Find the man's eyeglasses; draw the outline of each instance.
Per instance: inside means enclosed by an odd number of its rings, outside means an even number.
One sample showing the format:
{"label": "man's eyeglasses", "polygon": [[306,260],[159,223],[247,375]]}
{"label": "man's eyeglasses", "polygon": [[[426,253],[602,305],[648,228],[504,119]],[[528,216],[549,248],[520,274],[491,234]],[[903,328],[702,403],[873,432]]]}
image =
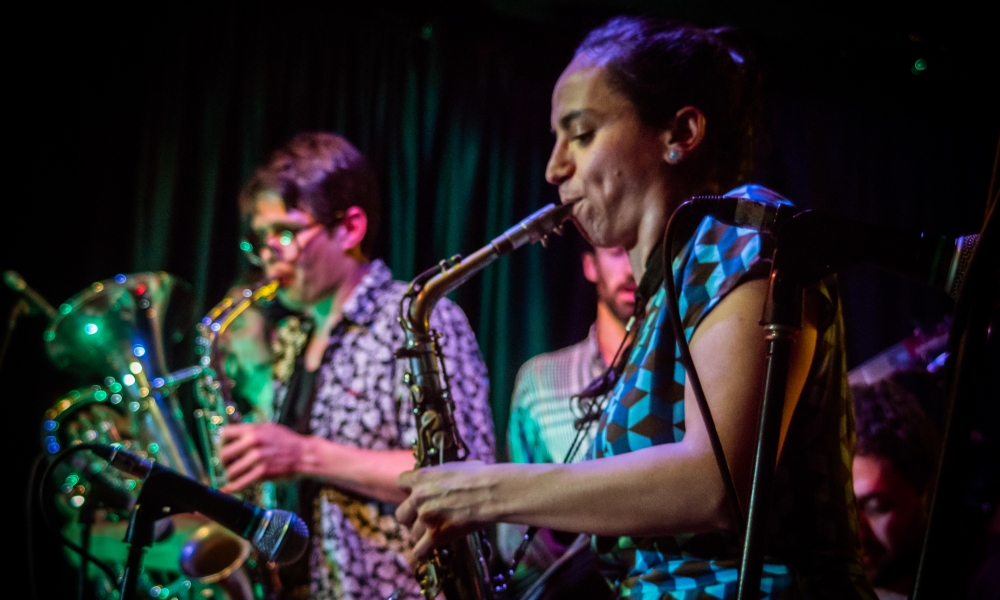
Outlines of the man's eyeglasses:
{"label": "man's eyeglasses", "polygon": [[261,268],[276,262],[295,263],[304,249],[323,226],[321,223],[314,223],[296,231],[288,229],[265,233],[262,243],[256,234],[252,234],[241,240],[239,246],[250,263]]}

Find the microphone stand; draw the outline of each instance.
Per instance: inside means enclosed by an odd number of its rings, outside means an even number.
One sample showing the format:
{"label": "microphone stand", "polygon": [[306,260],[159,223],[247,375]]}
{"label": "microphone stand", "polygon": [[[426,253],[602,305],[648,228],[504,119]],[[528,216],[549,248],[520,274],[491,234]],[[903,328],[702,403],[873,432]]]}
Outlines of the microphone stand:
{"label": "microphone stand", "polygon": [[[127,560],[121,583],[119,600],[136,600],[138,581],[142,571],[142,561],[146,551],[156,539],[156,522],[177,512],[170,504],[158,499],[170,497],[158,487],[170,486],[169,480],[154,476],[147,477],[137,499],[125,535],[124,542],[129,545]],[[143,501],[146,496],[150,498],[149,502]]]}
{"label": "microphone stand", "polygon": [[[792,342],[800,329],[804,288],[850,265],[867,262],[937,287],[941,285],[935,265],[940,257],[943,238],[873,227],[849,219],[807,210],[780,222],[773,233],[774,250],[768,295],[762,321],[768,343],[765,376],[744,548],[741,563],[738,600],[755,600],[759,597],[768,517],[778,446]],[[976,255],[987,254],[977,250]]]}
{"label": "microphone stand", "polygon": [[[919,236],[916,243],[912,234],[878,230],[849,219],[807,210],[779,222],[772,233],[774,248],[768,294],[761,323],[764,327],[767,350],[758,432],[737,600],[756,600],[759,596],[766,541],[768,514],[777,460],[781,423],[785,400],[792,345],[801,327],[804,288],[852,264],[865,261],[878,263],[877,256],[889,254],[893,266],[907,263],[899,260],[899,253],[909,251],[908,259],[915,264],[929,264],[940,246],[940,239]],[[920,272],[903,270],[903,274],[919,278]]]}
{"label": "microphone stand", "polygon": [[80,509],[78,521],[81,526],[81,538],[80,545],[85,552],[80,553],[80,563],[77,581],[77,596],[78,600],[90,600],[91,594],[87,591],[88,569],[89,565],[88,554],[90,550],[92,527],[95,522],[96,513],[101,507],[99,502],[90,498],[86,498]]}
{"label": "microphone stand", "polygon": [[[169,511],[168,507],[147,506],[137,501],[129,522],[124,541],[129,547],[126,565],[120,587],[120,600],[136,600],[138,582],[142,569],[142,561],[145,553],[154,540],[154,527],[157,519],[166,516],[165,512]],[[157,512],[161,513],[157,515],[151,514]],[[161,511],[155,511],[158,507]]]}
{"label": "microphone stand", "polygon": [[776,462],[792,344],[801,328],[803,285],[793,273],[786,272],[784,267],[785,257],[782,246],[778,245],[775,252],[762,324],[767,342],[766,366],[750,497],[747,518],[747,526],[738,587],[738,600],[747,600],[759,598],[767,529],[767,520]]}

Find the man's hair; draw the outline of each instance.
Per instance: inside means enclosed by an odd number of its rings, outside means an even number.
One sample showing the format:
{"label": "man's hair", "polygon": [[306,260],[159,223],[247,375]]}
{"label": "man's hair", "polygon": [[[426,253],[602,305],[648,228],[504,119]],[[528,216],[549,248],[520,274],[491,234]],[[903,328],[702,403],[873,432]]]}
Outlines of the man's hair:
{"label": "man's hair", "polygon": [[939,453],[939,439],[934,427],[913,394],[892,379],[888,379],[871,384],[853,386],[852,390],[856,422],[857,442],[857,454],[884,458],[890,461],[897,472],[911,484],[918,493],[925,492],[934,472]]}
{"label": "man's hair", "polygon": [[269,160],[257,169],[240,194],[240,207],[244,215],[252,214],[256,196],[263,192],[271,192],[280,196],[287,207],[305,211],[318,221],[328,227],[335,226],[349,207],[357,206],[366,212],[368,222],[366,234],[361,243],[361,252],[370,257],[377,236],[380,218],[380,196],[376,177],[364,156],[345,139],[332,133],[307,132],[298,134],[287,143],[273,152]]}
{"label": "man's hair", "polygon": [[699,173],[698,179],[689,182],[696,190],[706,184],[718,183],[726,190],[752,178],[754,145],[760,134],[760,77],[747,50],[737,48],[731,29],[704,30],[691,25],[660,18],[620,16],[612,19],[589,33],[575,52],[607,69],[612,86],[632,101],[643,124],[658,129],[668,129],[678,110],[686,106],[695,106],[704,113],[707,122],[704,141],[685,161],[688,173]]}

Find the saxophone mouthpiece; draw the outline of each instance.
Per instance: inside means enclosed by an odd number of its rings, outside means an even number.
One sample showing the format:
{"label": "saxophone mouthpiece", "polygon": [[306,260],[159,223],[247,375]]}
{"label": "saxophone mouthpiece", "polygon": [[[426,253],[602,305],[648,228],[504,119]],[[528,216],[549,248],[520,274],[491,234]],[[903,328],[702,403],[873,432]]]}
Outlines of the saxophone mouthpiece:
{"label": "saxophone mouthpiece", "polygon": [[555,231],[561,234],[560,227],[571,215],[574,202],[564,204],[550,204],[530,215],[493,240],[490,244],[498,256],[508,253],[526,244],[540,241],[544,245],[548,235]]}

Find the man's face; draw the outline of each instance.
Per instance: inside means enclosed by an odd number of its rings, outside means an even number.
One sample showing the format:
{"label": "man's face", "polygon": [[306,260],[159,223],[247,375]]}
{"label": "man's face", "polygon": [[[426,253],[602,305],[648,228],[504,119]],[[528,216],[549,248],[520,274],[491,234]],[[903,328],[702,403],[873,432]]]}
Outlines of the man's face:
{"label": "man's face", "polygon": [[926,522],[925,498],[905,478],[901,476],[888,459],[876,456],[856,455],[853,464],[854,489],[859,509],[859,530],[862,546],[866,576],[874,585],[887,584],[906,575],[908,570],[916,568],[916,558],[920,550]]}
{"label": "man's face", "polygon": [[573,218],[587,239],[596,247],[634,247],[637,242],[639,227],[650,201],[661,203],[666,196],[666,167],[662,137],[666,133],[643,126],[632,102],[610,85],[605,68],[591,64],[580,54],[566,69],[557,82],[552,97],[551,126],[557,137],[546,170],[546,180],[557,186],[562,203],[578,201],[573,210]]}
{"label": "man's face", "polygon": [[281,197],[271,192],[263,192],[256,197],[250,224],[263,247],[260,251],[267,277],[278,279],[280,284],[279,297],[289,308],[298,309],[315,305],[334,293],[344,278],[346,270],[349,266],[348,260],[337,239],[339,227],[329,229],[317,223],[310,214],[295,208],[287,209]]}
{"label": "man's face", "polygon": [[634,313],[636,285],[626,251],[622,246],[611,248],[598,248],[583,254],[584,275],[590,281],[596,284],[597,301],[609,309],[619,322],[624,324]]}

